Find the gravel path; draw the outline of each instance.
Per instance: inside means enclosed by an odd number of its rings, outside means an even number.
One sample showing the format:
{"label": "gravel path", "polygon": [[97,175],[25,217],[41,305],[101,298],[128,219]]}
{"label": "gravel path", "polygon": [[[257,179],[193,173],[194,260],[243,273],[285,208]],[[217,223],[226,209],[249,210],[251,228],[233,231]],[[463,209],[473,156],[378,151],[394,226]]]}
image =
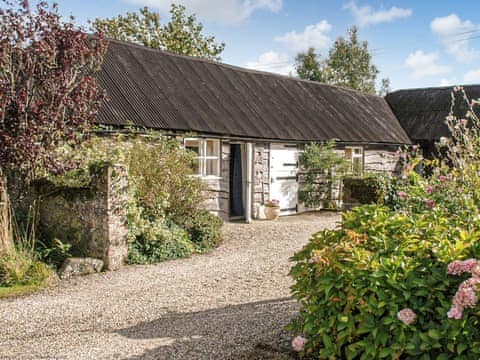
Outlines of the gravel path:
{"label": "gravel path", "polygon": [[326,227],[333,227],[340,219],[338,214],[326,212],[318,214],[307,214],[282,218],[277,221],[259,221],[252,224],[228,223],[224,226],[224,244],[210,253],[149,266],[129,266],[117,272],[103,273],[62,282],[56,287],[28,297],[0,301],[0,359],[34,359],[41,358],[72,359],[289,359],[293,355],[288,351],[289,335],[283,329],[297,309],[297,305],[289,296],[291,281],[287,275],[290,265],[288,258],[304,244],[312,233]]}

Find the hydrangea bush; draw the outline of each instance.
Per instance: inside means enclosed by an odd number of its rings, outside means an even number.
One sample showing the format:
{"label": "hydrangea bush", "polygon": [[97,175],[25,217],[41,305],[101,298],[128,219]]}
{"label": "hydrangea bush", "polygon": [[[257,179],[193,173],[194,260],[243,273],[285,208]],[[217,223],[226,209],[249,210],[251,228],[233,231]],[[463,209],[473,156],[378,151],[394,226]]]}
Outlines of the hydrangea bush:
{"label": "hydrangea bush", "polygon": [[[480,309],[464,306],[461,320],[448,317],[456,298],[463,304],[471,304],[455,294],[470,274],[466,273],[456,275],[449,270],[457,259],[480,258],[477,240],[480,236],[480,223],[476,220],[469,224],[453,221],[446,217],[442,210],[434,208],[429,212],[408,215],[388,208],[369,205],[352,210],[344,215],[341,229],[323,231],[314,235],[308,245],[294,256],[295,265],[291,271],[295,284],[291,290],[302,306],[300,316],[291,322],[289,329],[307,339],[303,352],[322,358],[399,358],[403,356],[434,358],[453,358],[466,355],[467,349],[472,358],[480,358]],[[468,225],[470,232],[465,231]]]}
{"label": "hydrangea bush", "polygon": [[[295,262],[290,275],[296,280],[291,291],[301,304],[300,313],[288,327],[295,335],[292,345],[300,354],[322,359],[372,359],[381,358],[402,359],[406,358],[437,359],[480,359],[480,308],[478,304],[478,284],[480,280],[480,215],[480,137],[478,133],[478,119],[472,108],[476,103],[469,100],[462,88],[457,88],[470,107],[464,120],[451,116],[446,120],[452,133],[451,139],[442,139],[439,150],[446,155],[443,161],[428,162],[421,158],[417,146],[402,150],[400,155],[403,160],[404,170],[400,178],[392,181],[390,194],[384,205],[367,205],[343,214],[343,221],[338,229],[322,231],[314,235],[309,243],[291,259]],[[429,176],[420,175],[428,166]]]}

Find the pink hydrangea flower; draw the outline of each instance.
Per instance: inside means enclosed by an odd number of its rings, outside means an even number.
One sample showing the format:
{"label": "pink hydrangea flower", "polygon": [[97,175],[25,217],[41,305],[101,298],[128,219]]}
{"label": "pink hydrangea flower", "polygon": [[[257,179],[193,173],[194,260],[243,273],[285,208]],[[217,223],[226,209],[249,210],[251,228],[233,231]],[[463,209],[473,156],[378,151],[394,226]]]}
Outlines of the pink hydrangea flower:
{"label": "pink hydrangea flower", "polygon": [[439,181],[443,182],[447,180],[447,177],[443,175],[441,175],[438,177]]}
{"label": "pink hydrangea flower", "polygon": [[398,193],[398,197],[402,200],[406,199],[407,195],[407,193],[403,191],[399,191]]}
{"label": "pink hydrangea flower", "polygon": [[471,277],[473,278],[465,280],[459,287],[454,297],[453,302],[453,306],[458,306],[463,308],[467,307],[471,308],[475,307],[478,301],[477,292],[478,291],[477,286],[480,281],[480,279]]}
{"label": "pink hydrangea flower", "polygon": [[453,275],[457,275],[465,273],[471,273],[472,277],[462,282],[454,296],[451,308],[447,313],[448,318],[457,319],[462,319],[464,308],[472,308],[476,306],[478,302],[478,285],[480,282],[480,261],[476,259],[468,259],[463,261],[454,261],[449,264],[447,269],[447,273]]}
{"label": "pink hydrangea flower", "polygon": [[462,318],[463,314],[463,309],[460,307],[454,305],[453,304],[451,308],[447,313],[447,317],[449,318],[458,320]]}
{"label": "pink hydrangea flower", "polygon": [[429,208],[433,208],[435,205],[435,201],[431,199],[427,199],[426,201],[425,199],[425,203]]}
{"label": "pink hydrangea flower", "polygon": [[473,267],[479,263],[476,259],[471,259],[461,261],[457,260],[450,263],[447,268],[447,274],[454,275],[458,275],[464,273],[472,273]]}
{"label": "pink hydrangea flower", "polygon": [[473,277],[476,278],[480,278],[480,263],[479,261],[475,261],[477,262],[472,266],[471,271]]}
{"label": "pink hydrangea flower", "polygon": [[296,336],[292,341],[292,347],[295,351],[299,352],[303,350],[304,347],[307,342],[307,339],[301,336]]}
{"label": "pink hydrangea flower", "polygon": [[412,324],[415,320],[417,316],[413,310],[409,308],[407,308],[400,310],[397,314],[397,318],[404,323],[408,325]]}
{"label": "pink hydrangea flower", "polygon": [[433,190],[432,186],[428,185],[425,190],[425,192],[428,194],[430,194],[434,191]]}

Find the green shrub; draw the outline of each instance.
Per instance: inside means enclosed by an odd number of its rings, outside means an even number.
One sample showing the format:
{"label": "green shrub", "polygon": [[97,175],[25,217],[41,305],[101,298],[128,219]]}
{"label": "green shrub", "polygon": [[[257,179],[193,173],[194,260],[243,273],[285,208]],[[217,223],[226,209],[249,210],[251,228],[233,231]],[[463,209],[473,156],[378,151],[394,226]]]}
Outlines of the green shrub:
{"label": "green shrub", "polygon": [[224,222],[218,217],[205,210],[198,210],[194,215],[185,222],[185,227],[189,234],[191,241],[197,246],[200,251],[210,249],[218,246],[222,239],[221,228]]}
{"label": "green shrub", "polygon": [[332,188],[340,179],[347,168],[347,163],[343,154],[340,154],[335,151],[335,142],[331,141],[324,144],[312,143],[306,145],[304,150],[299,157],[299,162],[301,170],[301,180],[302,185],[299,191],[299,200],[309,208],[328,207],[328,204],[337,199],[332,199]]}
{"label": "green shrub", "polygon": [[196,212],[204,199],[205,184],[199,178],[190,176],[192,172],[191,168],[192,154],[181,148],[176,139],[168,139],[155,136],[134,141],[133,145],[128,153],[128,164],[130,180],[132,187],[132,195],[145,212],[155,217],[166,217],[179,224]]}
{"label": "green shrub", "polygon": [[[308,245],[292,258],[296,263],[291,272],[296,284],[292,287],[293,294],[301,304],[300,316],[291,322],[289,329],[308,338],[304,352],[320,359],[335,358],[356,359],[401,358],[447,359],[452,358],[475,359],[480,358],[480,308],[466,309],[461,320],[449,319],[447,315],[455,292],[465,277],[447,275],[447,266],[451,261],[472,258],[480,258],[480,225],[476,219],[464,220],[448,218],[441,209],[407,214],[376,206],[363,206],[345,214],[340,230],[328,230],[315,234]],[[398,319],[398,311],[411,308],[417,317],[413,324],[407,325]]]}
{"label": "green shrub", "polygon": [[45,264],[37,260],[35,254],[30,250],[19,248],[0,256],[0,286],[29,285],[40,285],[49,281],[52,277],[53,273],[52,269]]}
{"label": "green shrub", "polygon": [[158,219],[147,222],[143,228],[141,234],[135,237],[133,241],[129,243],[129,249],[128,262],[134,264],[150,264],[172,259],[189,256],[195,249],[186,231],[173,223],[168,224],[162,219]]}
{"label": "green shrub", "polygon": [[72,244],[65,243],[60,240],[56,238],[52,239],[47,239],[45,242],[37,240],[35,250],[38,256],[41,261],[54,266],[54,267],[59,268],[67,258],[71,257],[70,249],[72,248]]}
{"label": "green shrub", "polygon": [[379,204],[383,204],[385,196],[384,190],[387,179],[379,175],[373,174],[369,174],[363,177],[343,177],[343,185],[344,199],[346,198],[354,202],[361,204],[370,204],[374,203]]}

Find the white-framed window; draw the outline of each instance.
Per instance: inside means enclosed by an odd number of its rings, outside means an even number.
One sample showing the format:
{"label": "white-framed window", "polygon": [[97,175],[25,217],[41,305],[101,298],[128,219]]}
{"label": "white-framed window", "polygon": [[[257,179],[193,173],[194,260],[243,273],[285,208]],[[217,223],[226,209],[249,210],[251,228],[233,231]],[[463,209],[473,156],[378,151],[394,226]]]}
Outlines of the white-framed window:
{"label": "white-framed window", "polygon": [[361,147],[346,147],[345,150],[345,156],[349,165],[350,165],[350,171],[353,175],[357,175],[359,176],[363,174],[364,167],[364,163],[363,148]]}
{"label": "white-framed window", "polygon": [[197,154],[192,163],[192,168],[195,175],[203,177],[220,177],[220,155],[221,151],[220,140],[214,139],[192,138],[185,138],[184,143],[185,149],[189,150]]}

